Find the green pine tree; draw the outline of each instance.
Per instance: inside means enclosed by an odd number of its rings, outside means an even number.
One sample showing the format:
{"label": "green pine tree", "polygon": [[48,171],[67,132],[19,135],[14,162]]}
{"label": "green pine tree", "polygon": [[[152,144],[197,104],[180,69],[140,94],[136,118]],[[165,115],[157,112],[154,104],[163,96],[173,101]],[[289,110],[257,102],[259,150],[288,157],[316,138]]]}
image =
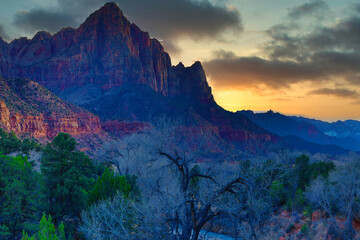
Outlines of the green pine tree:
{"label": "green pine tree", "polygon": [[46,147],[41,163],[41,169],[45,179],[46,193],[46,198],[48,202],[47,210],[58,222],[65,218],[69,218],[78,219],[82,210],[87,206],[88,200],[88,194],[93,187],[95,181],[94,178],[94,174],[95,168],[90,158],[83,153],[75,150],[76,146],[76,142],[69,134],[61,133]]}
{"label": "green pine tree", "polygon": [[64,226],[62,222],[59,226],[57,230],[53,222],[50,214],[47,219],[45,213],[44,213],[40,221],[39,230],[34,236],[30,237],[28,235],[24,230],[23,232],[21,240],[66,240],[64,228]]}

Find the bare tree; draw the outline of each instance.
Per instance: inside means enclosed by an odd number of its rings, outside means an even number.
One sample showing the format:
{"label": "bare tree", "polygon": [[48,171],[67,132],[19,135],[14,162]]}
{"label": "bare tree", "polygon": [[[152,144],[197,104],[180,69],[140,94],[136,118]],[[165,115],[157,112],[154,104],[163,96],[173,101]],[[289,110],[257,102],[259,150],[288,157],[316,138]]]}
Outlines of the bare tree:
{"label": "bare tree", "polygon": [[[143,134],[137,134],[121,140],[117,145],[112,144],[116,149],[118,157],[111,160],[116,161],[115,165],[121,173],[126,168],[130,172],[138,175],[139,186],[142,192],[143,210],[149,213],[144,215],[143,224],[137,229],[152,236],[158,230],[157,236],[166,236],[166,239],[197,240],[201,231],[210,226],[212,221],[222,218],[234,220],[234,234],[239,226],[246,223],[250,227],[251,231],[249,238],[257,239],[255,228],[264,220],[265,214],[269,213],[270,203],[267,192],[273,181],[279,178],[282,168],[273,162],[251,164],[250,162],[237,159],[230,164],[225,164],[218,157],[223,144],[216,135],[206,129],[188,127],[182,124],[161,120],[153,124],[152,130]],[[145,222],[151,222],[150,226]]]}
{"label": "bare tree", "polygon": [[159,224],[165,224],[162,220],[155,217],[153,213],[148,211],[148,207],[140,203],[124,197],[120,192],[112,198],[103,200],[82,213],[82,224],[79,230],[84,233],[84,234],[87,239],[98,240],[117,240],[162,239],[169,239],[168,232],[159,230]]}
{"label": "bare tree", "polygon": [[117,239],[126,240],[133,239],[132,234],[132,228],[134,228],[131,223],[136,221],[135,219],[131,219],[137,216],[130,206],[130,203],[119,194],[114,197],[115,198],[105,200],[91,207],[89,210],[82,213],[82,219],[83,223],[80,229],[85,235],[89,239],[99,240],[112,239]]}
{"label": "bare tree", "polygon": [[[351,162],[338,167],[338,169],[330,174],[328,179],[318,179],[313,182],[311,186],[307,189],[306,196],[309,201],[320,207],[329,214],[332,219],[334,218],[335,213],[344,214],[346,217],[344,234],[347,239],[351,239],[355,233],[352,226],[352,222],[354,215],[359,209],[360,180],[360,160],[354,160]],[[335,220],[331,221],[335,224]]]}
{"label": "bare tree", "polygon": [[334,209],[336,198],[336,193],[334,188],[330,184],[328,180],[328,179],[321,178],[317,178],[307,189],[305,193],[305,197],[312,203],[316,206],[321,208],[329,215],[333,222],[335,222],[334,217],[335,209]]}
{"label": "bare tree", "polygon": [[352,221],[355,213],[359,208],[359,201],[358,197],[360,196],[360,159],[357,159],[346,165],[341,167],[336,171],[330,175],[330,180],[335,188],[336,189],[338,198],[336,202],[339,209],[346,215],[345,228],[345,234],[347,238],[351,238],[355,232],[352,226]]}

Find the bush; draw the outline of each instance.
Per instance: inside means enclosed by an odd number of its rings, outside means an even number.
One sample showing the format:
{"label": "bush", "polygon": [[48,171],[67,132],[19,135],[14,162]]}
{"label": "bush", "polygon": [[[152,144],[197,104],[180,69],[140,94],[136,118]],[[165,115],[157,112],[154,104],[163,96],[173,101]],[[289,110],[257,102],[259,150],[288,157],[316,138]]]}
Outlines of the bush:
{"label": "bush", "polygon": [[106,168],[104,172],[100,178],[97,181],[94,188],[91,192],[89,198],[90,204],[93,204],[98,202],[98,201],[114,197],[117,192],[118,192],[124,195],[124,197],[128,197],[131,191],[131,185],[127,183],[126,177],[125,176],[121,176],[115,175],[113,171],[108,168]]}
{"label": "bush", "polygon": [[283,184],[279,181],[274,181],[270,188],[270,197],[275,200],[276,203],[278,204],[282,204],[286,201],[285,190]]}
{"label": "bush", "polygon": [[307,233],[309,229],[309,226],[307,224],[303,224],[301,228],[301,233]]}

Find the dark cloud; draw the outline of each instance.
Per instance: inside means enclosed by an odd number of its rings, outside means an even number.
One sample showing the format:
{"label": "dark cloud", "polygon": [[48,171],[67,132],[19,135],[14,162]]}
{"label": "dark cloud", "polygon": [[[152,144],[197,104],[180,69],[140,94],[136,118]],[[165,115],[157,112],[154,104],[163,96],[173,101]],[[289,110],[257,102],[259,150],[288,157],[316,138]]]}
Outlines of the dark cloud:
{"label": "dark cloud", "polygon": [[[176,44],[176,40],[182,37],[189,37],[193,39],[198,40],[205,38],[219,40],[224,32],[239,32],[243,29],[239,11],[233,8],[228,8],[226,4],[219,1],[199,0],[115,0],[115,1],[127,17],[141,27],[144,31],[149,31],[151,35],[160,39],[168,49],[175,52],[179,50]],[[50,9],[33,9],[29,11],[18,12],[14,18],[15,25],[28,32],[43,30],[55,32],[66,26],[76,27],[92,12],[103,5],[107,1],[103,0],[58,0],[58,6]]]}
{"label": "dark cloud", "polygon": [[310,91],[308,94],[317,95],[323,95],[340,97],[347,98],[354,98],[356,99],[360,97],[360,95],[357,91],[351,90],[344,88],[338,88],[334,89],[328,88],[320,88],[322,89],[318,89]]}
{"label": "dark cloud", "polygon": [[313,55],[321,51],[334,51],[334,50],[342,52],[360,52],[360,16],[357,14],[346,19],[340,20],[334,25],[331,27],[317,27],[311,32],[307,34],[302,34],[298,32],[291,34],[291,29],[296,29],[296,24],[292,23],[282,24],[270,28],[266,33],[270,36],[271,40],[266,45],[264,49],[266,53],[268,53],[269,57],[276,59],[290,59],[300,61],[308,60]]}
{"label": "dark cloud", "polygon": [[216,38],[222,33],[227,30],[236,31],[241,31],[242,27],[240,14],[237,9],[231,9],[218,4],[213,4],[207,0],[198,1],[186,0],[154,0],[150,1],[146,0],[139,0],[135,1],[131,0],[117,0],[118,4],[130,18],[144,28],[150,30],[151,33],[164,38],[170,38],[182,36],[188,36],[195,39],[206,37]]}
{"label": "dark cloud", "polygon": [[[268,87],[276,89],[289,87],[291,84],[306,80],[310,81],[316,79],[320,79],[323,77],[321,68],[317,68],[310,64],[299,64],[295,62],[287,61],[268,60],[257,57],[235,57],[235,55],[228,52],[224,55],[221,55],[217,58],[203,63],[207,73],[216,87],[235,88],[259,87],[261,85],[265,85]],[[225,55],[230,56],[230,58],[226,58]]]}
{"label": "dark cloud", "polygon": [[312,34],[308,36],[306,40],[309,44],[311,46],[311,50],[323,49],[336,48],[343,51],[360,51],[360,16],[353,16],[336,24],[334,27],[328,28],[324,28],[318,33]]}
{"label": "dark cloud", "polygon": [[0,38],[1,38],[6,41],[10,40],[9,39],[8,35],[7,35],[3,26],[3,25],[0,24]]}
{"label": "dark cloud", "polygon": [[213,55],[217,58],[220,59],[232,59],[236,58],[236,54],[234,52],[230,51],[226,51],[222,49],[220,50],[214,51]]}
{"label": "dark cloud", "polygon": [[75,24],[73,17],[66,13],[62,12],[49,11],[42,9],[34,9],[30,11],[21,11],[17,13],[14,17],[14,24],[18,27],[27,32],[32,33],[41,30],[45,30],[51,32],[55,32],[66,26],[71,26]]}
{"label": "dark cloud", "polygon": [[323,1],[317,0],[316,1],[312,1],[299,6],[291,9],[290,10],[288,14],[288,17],[294,20],[297,20],[302,18],[307,17],[310,15],[314,15],[318,18],[322,18],[324,14],[319,14],[319,12],[325,13],[329,12],[329,8],[327,4]]}

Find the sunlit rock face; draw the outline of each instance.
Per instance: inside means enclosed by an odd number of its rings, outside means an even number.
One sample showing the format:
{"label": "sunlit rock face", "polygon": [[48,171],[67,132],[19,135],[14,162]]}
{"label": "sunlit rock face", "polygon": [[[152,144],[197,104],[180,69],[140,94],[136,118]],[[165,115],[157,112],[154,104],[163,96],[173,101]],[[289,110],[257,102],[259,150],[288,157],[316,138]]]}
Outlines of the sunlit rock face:
{"label": "sunlit rock face", "polygon": [[100,122],[98,117],[78,107],[63,101],[37,83],[27,80],[23,80],[17,79],[7,80],[0,78],[0,127],[7,131],[22,135],[39,139],[51,139],[61,132],[69,133],[74,136],[78,136],[90,134],[101,134],[101,129]]}

